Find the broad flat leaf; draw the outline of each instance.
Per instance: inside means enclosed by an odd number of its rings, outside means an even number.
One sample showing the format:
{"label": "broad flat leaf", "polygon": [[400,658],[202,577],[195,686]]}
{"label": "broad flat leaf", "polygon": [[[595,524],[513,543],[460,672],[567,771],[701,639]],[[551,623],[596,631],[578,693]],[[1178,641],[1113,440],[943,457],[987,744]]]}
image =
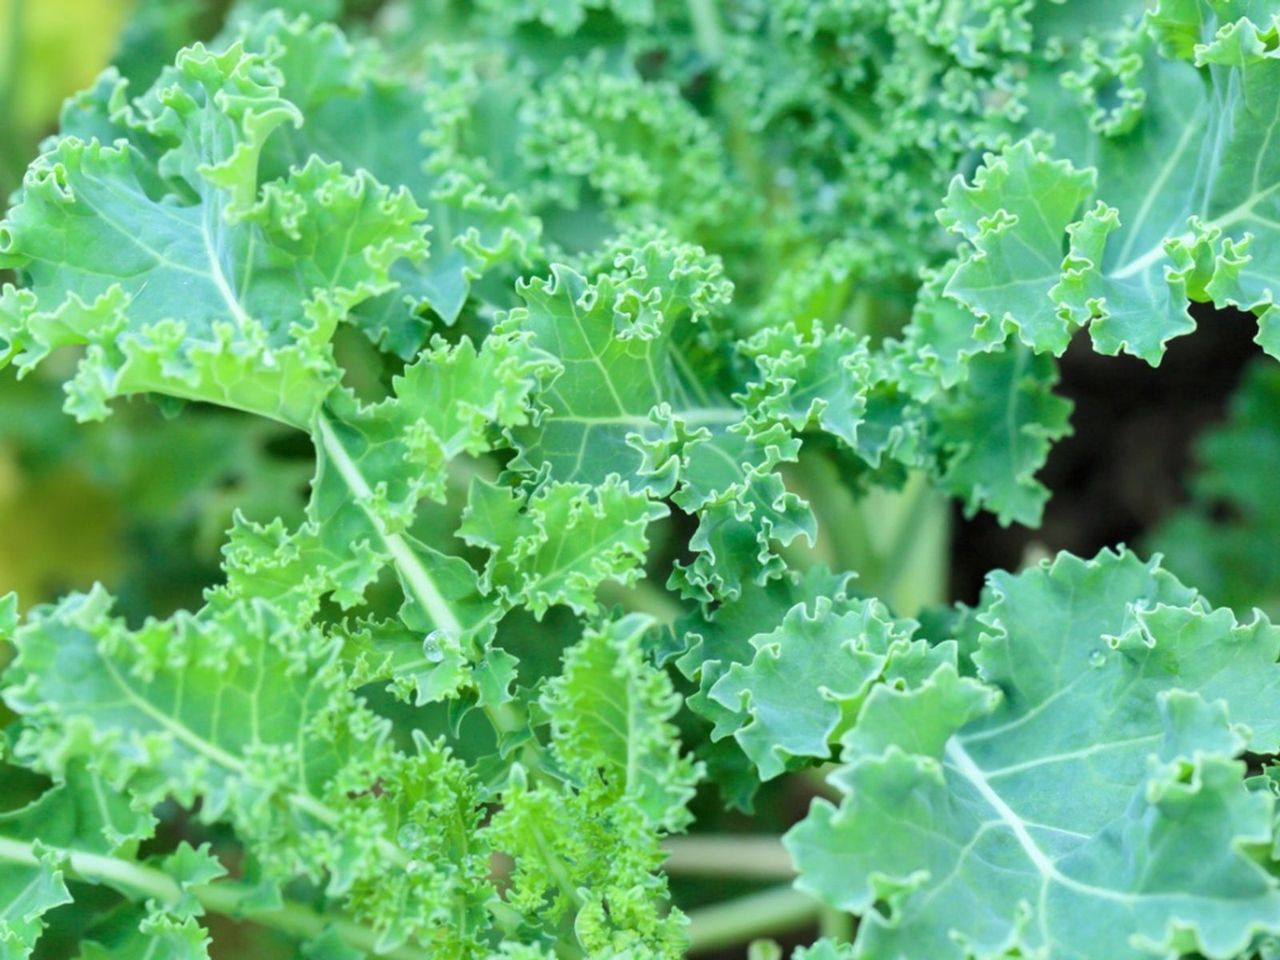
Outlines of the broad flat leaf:
{"label": "broad flat leaf", "polygon": [[6,293],[0,308],[0,362],[11,358],[25,371],[62,345],[86,344],[76,377],[68,386],[68,409],[84,420],[104,417],[111,397],[148,391],[239,408],[305,427],[338,377],[328,346],[336,324],[360,301],[395,288],[389,272],[398,259],[419,259],[426,253],[420,210],[406,191],[393,193],[362,172],[350,176],[314,157],[281,179],[262,184],[259,169],[262,147],[277,126],[302,122],[296,107],[278,95],[279,77],[262,60],[235,47],[216,55],[198,45],[183,52],[150,93],[112,114],[118,139],[113,146],[66,136],[31,166],[19,202],[6,220],[3,264],[18,270],[30,289]]}
{"label": "broad flat leaf", "polygon": [[856,956],[1005,957],[1011,951],[1071,958],[1170,956],[1196,951],[1212,958],[1235,957],[1258,931],[1280,926],[1280,889],[1245,851],[1269,838],[1272,800],[1243,786],[1243,765],[1232,759],[1246,749],[1269,753],[1277,747],[1280,632],[1263,619],[1242,627],[1226,610],[1215,611],[1153,563],[1142,563],[1130,554],[1103,554],[1091,562],[1064,555],[1020,575],[992,574],[979,619],[978,679],[958,677],[954,664],[945,664],[917,688],[877,685],[845,740],[845,765],[831,780],[846,796],[838,808],[820,800],[786,839],[801,872],[800,884],[843,908],[863,913]]}

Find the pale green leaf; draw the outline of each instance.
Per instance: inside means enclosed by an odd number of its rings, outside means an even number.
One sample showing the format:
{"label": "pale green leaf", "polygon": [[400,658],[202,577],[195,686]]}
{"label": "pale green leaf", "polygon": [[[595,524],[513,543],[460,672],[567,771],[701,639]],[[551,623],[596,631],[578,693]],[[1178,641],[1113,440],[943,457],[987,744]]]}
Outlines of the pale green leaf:
{"label": "pale green leaf", "polygon": [[811,615],[801,604],[791,609],[776,630],[750,638],[756,653],[749,663],[734,663],[709,691],[709,698],[749,721],[732,732],[719,725],[714,735],[723,736],[730,732],[756,765],[762,780],[772,779],[805,760],[825,760],[832,754],[831,745],[853,722],[872,684],[880,679],[895,657],[910,654],[915,623],[894,620],[880,601],[866,600],[836,604],[824,597],[817,598]]}
{"label": "pale green leaf", "polygon": [[838,808],[822,800],[787,838],[805,887],[843,908],[865,914],[857,937],[857,956],[1004,957],[1012,950],[1072,958],[1167,956],[1193,951],[1219,959],[1243,952],[1256,931],[1280,925],[1280,893],[1274,879],[1243,852],[1270,836],[1271,799],[1243,787],[1243,765],[1232,759],[1246,749],[1272,751],[1276,744],[1279,631],[1264,620],[1238,627],[1228,611],[1213,611],[1167,573],[1128,554],[1104,554],[1087,563],[1065,554],[1017,576],[993,574],[982,611],[978,679],[960,678],[949,663],[918,687],[877,686],[845,740],[845,765],[832,778],[845,797]]}

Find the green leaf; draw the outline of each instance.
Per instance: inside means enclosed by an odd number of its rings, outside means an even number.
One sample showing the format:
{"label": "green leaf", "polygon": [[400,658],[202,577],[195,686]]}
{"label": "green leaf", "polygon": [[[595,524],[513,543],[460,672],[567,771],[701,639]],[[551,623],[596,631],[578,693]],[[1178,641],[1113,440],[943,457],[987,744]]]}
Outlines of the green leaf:
{"label": "green leaf", "polygon": [[749,663],[734,663],[709,691],[709,698],[749,721],[733,731],[720,724],[712,736],[732,734],[757,767],[761,780],[769,780],[799,765],[798,760],[826,760],[831,754],[830,745],[855,721],[859,709],[871,687],[890,667],[894,658],[912,654],[914,622],[894,620],[880,601],[866,600],[835,604],[826,597],[818,597],[811,615],[802,604],[790,609],[778,629],[750,638],[756,653]]}
{"label": "green leaf", "polygon": [[196,849],[183,840],[175,851],[163,860],[163,868],[177,883],[183,897],[170,907],[171,912],[185,920],[203,913],[203,907],[192,892],[192,888],[203,887],[227,875],[228,871],[212,852],[207,842]]}
{"label": "green leaf", "polygon": [[727,732],[737,728],[746,719],[740,711],[729,708],[709,696],[709,692],[734,664],[748,664],[755,655],[754,638],[777,630],[789,614],[793,615],[797,605],[829,602],[833,611],[845,611],[852,602],[848,593],[853,574],[835,574],[816,566],[805,574],[788,570],[784,576],[769,581],[759,589],[745,591],[710,610],[700,610],[678,621],[672,628],[678,649],[683,650],[675,664],[685,677],[699,684],[699,692],[687,699],[691,708]]}
{"label": "green leaf", "polygon": [[702,772],[701,765],[682,755],[671,720],[679,704],[667,676],[646,661],[640,638],[652,623],[644,616],[632,615],[591,628],[565,653],[563,674],[546,684],[541,702],[551,724],[551,753],[566,782],[530,782],[522,766],[515,765],[486,833],[487,839],[516,862],[506,900],[539,928],[552,932],[572,913],[572,937],[588,956],[640,956],[672,959],[683,955],[686,944],[684,915],[663,905],[666,882],[657,871],[665,855],[657,843],[659,835],[684,828],[691,819],[685,807]]}
{"label": "green leaf", "polygon": [[[0,875],[0,956],[22,958],[28,956],[44,926],[41,915],[73,900],[65,884],[65,859],[69,851],[93,854],[109,854],[123,849],[130,852],[139,840],[150,836],[153,819],[149,814],[139,812],[95,771],[87,768],[82,760],[67,764],[64,781],[50,789],[26,807],[0,814],[0,860],[4,863]],[[13,856],[34,840],[31,860]]]}
{"label": "green leaf", "polygon": [[743,414],[726,399],[719,399],[687,372],[684,343],[692,339],[692,325],[727,301],[731,287],[723,278],[720,264],[700,249],[657,238],[637,248],[620,248],[613,273],[599,275],[594,283],[567,266],[554,266],[550,280],[535,279],[519,287],[527,307],[512,311],[499,326],[499,332],[527,331],[534,346],[556,358],[563,371],[540,397],[545,409],[535,425],[512,431],[520,457],[515,465],[534,471],[546,466],[555,480],[599,483],[613,473],[636,489],[667,493],[674,482],[677,465],[668,438],[674,420],[689,428],[738,422]]}
{"label": "green leaf", "polygon": [[1069,418],[1073,403],[1051,392],[1058,379],[1056,364],[1050,357],[1035,354],[1015,342],[1002,352],[977,356],[971,362],[968,380],[930,405],[931,443],[940,463],[939,484],[950,493],[964,498],[968,515],[983,507],[993,512],[1004,526],[1014,521],[1033,527],[1038,526],[1049,491],[1033,476],[1046,462],[1052,442],[1070,434]]}
{"label": "green leaf", "polygon": [[336,325],[353,305],[394,288],[389,271],[400,258],[419,259],[426,253],[420,211],[407,192],[393,193],[362,172],[350,176],[314,157],[281,179],[262,184],[259,167],[263,145],[278,126],[302,121],[296,108],[277,94],[279,79],[260,59],[235,47],[216,55],[198,45],[184,52],[147,95],[120,109],[115,146],[66,136],[34,163],[4,229],[3,264],[20,271],[30,290],[6,292],[0,312],[0,336],[21,370],[29,369],[59,347],[81,343],[88,348],[68,389],[67,409],[81,419],[101,419],[109,398],[140,392],[219,403],[305,427],[338,377],[328,345]]}
{"label": "green leaf", "polygon": [[[533,417],[532,398],[552,369],[551,360],[530,347],[527,335],[517,334],[488,336],[478,351],[469,339],[451,347],[438,341],[392,381],[393,395],[380,403],[366,406],[344,392],[335,394],[316,425],[317,471],[306,527],[292,540],[290,552],[302,551],[304,563],[294,565],[298,576],[323,577],[355,570],[355,576],[342,576],[327,586],[344,605],[354,605],[382,565],[394,560],[411,598],[429,624],[456,636],[475,628],[482,617],[463,610],[448,610],[449,601],[463,602],[474,590],[474,577],[465,563],[413,541],[407,534],[422,497],[445,502],[449,463],[465,454],[475,456],[501,446],[501,430],[529,423]],[[441,597],[431,580],[444,578],[449,596]]]}
{"label": "green leaf", "polygon": [[513,4],[500,0],[480,0],[479,6],[492,17],[510,18],[516,22],[538,21],[560,34],[569,35],[579,28],[590,12],[598,10],[607,10],[626,24],[647,25],[654,19],[653,0],[517,0]]}
{"label": "green leaf", "polygon": [[838,942],[829,938],[822,938],[809,947],[797,947],[792,956],[792,960],[854,960],[855,954],[851,945]]}
{"label": "green leaf", "polygon": [[[1269,146],[1280,101],[1280,57],[1270,40],[1273,11],[1268,4],[1178,0],[1160,4],[1147,26],[1166,61],[1147,49],[1140,84],[1141,109],[1117,128],[1082,129],[1074,112],[1045,97],[1043,125],[1060,136],[1055,149],[1088,168],[1076,174],[1023,142],[992,159],[960,197],[982,199],[971,208],[949,206],[942,218],[971,243],[947,289],[982,317],[1007,317],[1036,350],[1062,351],[1072,327],[1088,325],[1096,349],[1109,355],[1124,351],[1158,364],[1170,339],[1193,330],[1187,301],[1252,311],[1259,316],[1258,343],[1280,357],[1280,339],[1271,310],[1280,266],[1270,255],[1277,217],[1277,178]],[[1055,277],[1065,230],[1070,247]],[[1061,192],[1052,187],[1055,169],[1066,179]],[[1004,258],[989,256],[997,243],[1009,254]],[[1073,210],[1086,204],[1090,206],[1078,219]],[[1016,313],[1009,293],[1018,294]]]}
{"label": "green leaf", "polygon": [[0,911],[0,954],[7,959],[22,960],[30,956],[44,928],[43,915],[57,907],[73,902],[67,887],[55,853],[48,852],[41,855],[34,866],[5,866],[4,874],[0,878],[0,895],[4,901],[4,907]]}
{"label": "green leaf", "polygon": [[983,632],[975,659],[980,679],[960,678],[948,663],[917,688],[877,685],[845,740],[844,765],[831,780],[846,795],[838,808],[821,800],[786,840],[801,872],[801,885],[842,908],[865,914],[857,938],[857,956],[917,955],[990,958],[1041,951],[1064,957],[1135,957],[1192,952],[1228,959],[1245,950],[1255,931],[1280,924],[1280,889],[1244,850],[1270,836],[1271,799],[1244,789],[1241,751],[1275,749],[1280,631],[1262,619],[1240,627],[1228,611],[1214,611],[1160,568],[1126,554],[1104,554],[1088,562],[1064,554],[1020,575],[992,574],[979,619]]}
{"label": "green leaf", "polygon": [[206,930],[193,917],[180,920],[161,914],[152,914],[143,921],[139,929],[130,931],[129,935],[109,945],[86,940],[78,956],[78,960],[148,960],[161,956],[175,960],[207,960],[210,938]]}
{"label": "green leaf", "polygon": [[652,829],[665,833],[679,832],[693,820],[686,808],[702,772],[700,765],[681,755],[675,727],[669,722],[681,704],[666,674],[646,662],[640,639],[654,624],[643,616],[633,614],[595,629],[588,629],[581,640],[565,652],[563,672],[549,682],[540,702],[552,725],[552,753],[568,776],[602,803],[626,803],[643,812]]}
{"label": "green leaf", "polygon": [[514,194],[496,195],[435,133],[436,118],[457,91],[435,92],[417,78],[392,71],[386,57],[375,46],[351,44],[337,27],[275,12],[241,23],[240,41],[279,70],[283,80],[280,94],[298,107],[304,119],[302,126],[285,130],[267,145],[266,163],[271,170],[285,170],[295,157],[315,155],[351,170],[365,169],[382,183],[407,189],[424,209],[431,238],[431,253],[420,263],[399,262],[392,272],[400,288],[357,305],[352,318],[379,346],[409,361],[427,342],[429,325],[421,315],[428,308],[447,323],[456,322],[476,281],[493,273],[514,281],[513,266],[526,266],[537,251],[541,226]]}
{"label": "green leaf", "polygon": [[851,447],[857,446],[857,430],[865,412],[869,372],[866,346],[851,330],[839,327],[829,332],[816,323],[808,335],[802,334],[793,324],[766,328],[741,345],[740,353],[755,363],[759,377],[748,385],[743,401],[756,419],[782,423],[795,433],[813,426],[839,438]]}
{"label": "green leaf", "polygon": [[469,544],[483,548],[490,554],[479,584],[503,606],[525,605],[540,619],[550,606],[562,603],[580,614],[597,611],[596,589],[605,579],[631,584],[641,577],[648,544],[646,530],[651,523],[668,515],[667,507],[633,491],[614,477],[597,486],[568,483],[543,486],[526,499],[507,488],[477,479],[472,485],[459,536]]}
{"label": "green leaf", "polygon": [[647,815],[633,805],[605,802],[601,790],[578,791],[567,785],[529,785],[518,766],[485,833],[493,847],[511,856],[515,865],[506,899],[534,928],[554,937],[572,914],[572,929],[564,938],[590,956],[641,956],[664,960],[678,960],[687,948],[686,919],[680,911],[665,906],[666,880],[657,872],[664,857]]}
{"label": "green leaf", "polygon": [[[327,880],[324,889],[372,926],[387,949],[402,943],[470,944],[478,934],[489,896],[487,851],[454,842],[475,830],[479,798],[466,768],[441,745],[417,737],[411,755],[393,751],[387,741],[388,725],[350,692],[336,642],[313,627],[290,622],[259,600],[148,623],[134,632],[109,614],[110,598],[100,590],[34,611],[17,635],[18,658],[9,669],[3,699],[24,721],[15,754],[57,776],[85,757],[136,807],[147,808],[171,796],[188,805],[201,796],[200,818],[232,824],[268,878],[280,883],[300,875]],[[206,862],[179,854],[177,877],[197,884],[210,876]],[[388,863],[400,868],[388,878]]]}
{"label": "green leaf", "polygon": [[949,389],[968,379],[970,362],[975,356],[1000,350],[1008,338],[1001,325],[979,320],[967,306],[943,294],[954,267],[948,269],[928,272],[918,293],[911,319],[903,331],[901,346],[891,348],[892,354],[905,369],[898,374],[912,396],[926,403],[943,390]]}
{"label": "green leaf", "polygon": [[1047,294],[1061,276],[1063,235],[1093,187],[1095,176],[1091,171],[1078,171],[1065,161],[1052,161],[1024,139],[998,154],[988,154],[970,186],[958,177],[952,184],[938,219],[969,244],[946,283],[945,294],[963,303],[981,319],[977,338],[987,329],[991,334],[1016,332],[1022,342],[1038,351],[1062,355],[1072,332]]}
{"label": "green leaf", "polygon": [[788,545],[801,535],[811,543],[816,539],[816,522],[805,501],[787,489],[777,469],[780,463],[796,460],[801,444],[779,424],[755,435],[753,425],[741,424],[717,436],[703,435],[688,444],[682,486],[671,499],[686,512],[699,514],[699,523],[689,545],[698,554],[691,563],[677,562],[670,583],[684,594],[707,602],[714,596],[733,599],[750,583],[760,585],[782,574],[785,567],[773,544]]}
{"label": "green leaf", "polygon": [[[552,75],[523,103],[518,115],[523,129],[515,151],[531,176],[530,192],[574,212],[598,204],[618,228],[658,226],[702,244],[718,239],[716,230],[749,208],[727,173],[724,146],[705,119],[670,82],[645,80],[632,71],[606,68],[602,58],[592,56],[584,62],[572,62]],[[614,231],[603,230],[598,238],[589,235],[592,217],[582,215],[562,242],[571,249],[594,245]]]}

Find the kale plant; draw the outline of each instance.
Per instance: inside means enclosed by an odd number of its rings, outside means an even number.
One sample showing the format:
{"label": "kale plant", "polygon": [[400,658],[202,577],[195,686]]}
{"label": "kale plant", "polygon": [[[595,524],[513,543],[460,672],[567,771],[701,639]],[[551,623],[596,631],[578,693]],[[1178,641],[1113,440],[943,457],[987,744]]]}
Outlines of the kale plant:
{"label": "kale plant", "polygon": [[[0,366],[64,389],[66,414],[87,425],[102,475],[153,528],[182,513],[188,535],[121,573],[122,596],[86,582],[60,597],[1,598],[0,958],[657,959],[733,946],[809,923],[823,935],[796,960],[1107,960],[1280,957],[1280,631],[1250,604],[1276,605],[1280,243],[1280,1],[1263,0],[394,0],[375,10],[233,8],[219,33],[154,66],[145,44],[187,29],[191,4],[144,5],[119,61],[65,105],[0,226]],[[1255,315],[1260,356],[1227,426],[1207,442],[1195,502],[1159,533],[1177,571],[1122,547],[992,573],[977,605],[946,607],[947,504],[1035,527],[1050,493],[1036,475],[1070,425],[1057,362],[1072,340],[1159,364],[1170,340],[1190,334],[1228,308]],[[67,434],[38,392],[0,430],[54,450]],[[182,561],[184,542],[201,595],[170,606],[152,568]]]}

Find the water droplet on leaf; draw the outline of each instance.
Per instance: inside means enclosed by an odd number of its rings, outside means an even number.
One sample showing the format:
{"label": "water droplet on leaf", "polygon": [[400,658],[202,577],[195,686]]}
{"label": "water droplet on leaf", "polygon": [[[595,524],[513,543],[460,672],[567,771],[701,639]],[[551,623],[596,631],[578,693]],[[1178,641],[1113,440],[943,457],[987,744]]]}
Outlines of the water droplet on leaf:
{"label": "water droplet on leaf", "polygon": [[397,843],[406,850],[411,851],[418,849],[422,844],[425,838],[425,830],[418,824],[410,822],[401,826],[397,834]]}
{"label": "water droplet on leaf", "polygon": [[422,641],[422,650],[424,658],[433,663],[440,663],[445,659],[444,644],[449,639],[447,634],[439,630],[434,630]]}
{"label": "water droplet on leaf", "polygon": [[1107,661],[1106,653],[1096,650],[1089,655],[1089,665],[1094,668],[1099,668],[1105,665]]}

